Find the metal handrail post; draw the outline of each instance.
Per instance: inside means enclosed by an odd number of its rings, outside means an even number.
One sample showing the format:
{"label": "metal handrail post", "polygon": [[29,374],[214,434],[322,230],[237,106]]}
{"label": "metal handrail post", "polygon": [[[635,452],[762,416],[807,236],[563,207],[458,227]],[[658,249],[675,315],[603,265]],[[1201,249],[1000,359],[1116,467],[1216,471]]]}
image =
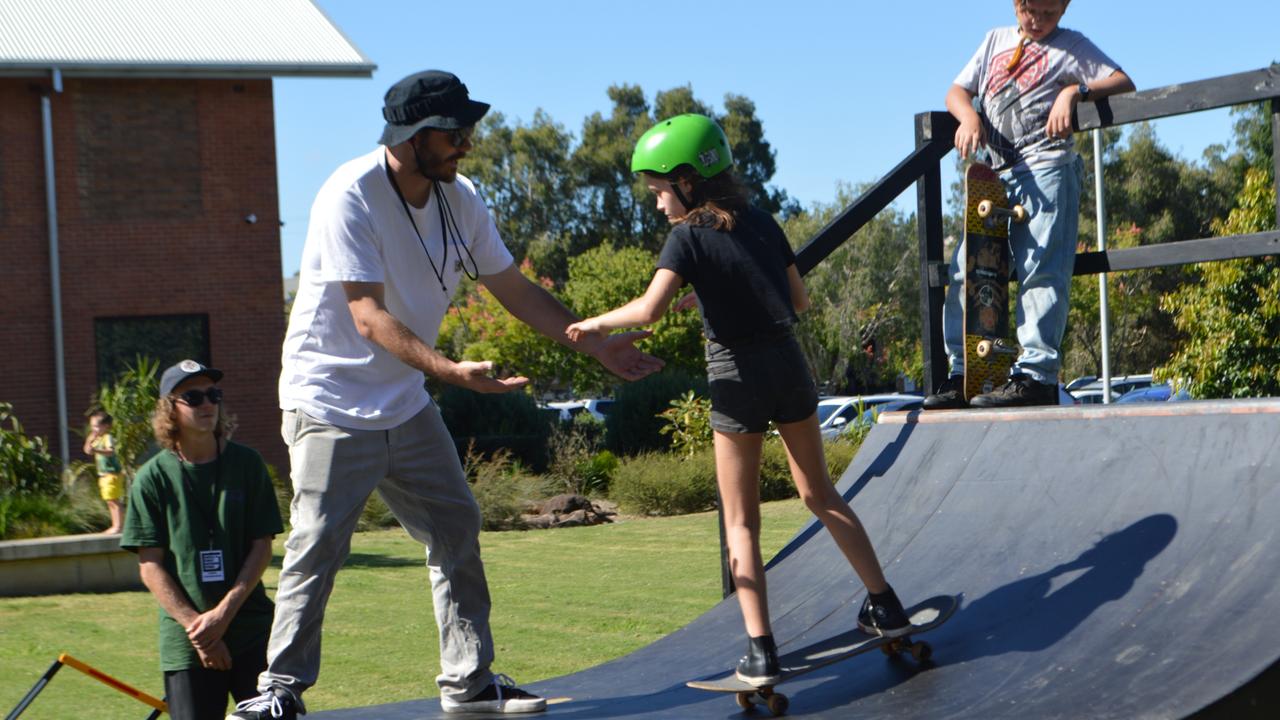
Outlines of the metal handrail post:
{"label": "metal handrail post", "polygon": [[[1111,404],[1111,389],[1109,321],[1109,308],[1107,278],[1107,273],[1102,271],[1099,275],[1099,310],[1100,314],[1103,399],[1104,404]],[[1106,217],[1103,184],[1103,156],[1102,129],[1092,130],[1094,150],[1095,190],[1097,249],[1100,253],[1106,251]]]}

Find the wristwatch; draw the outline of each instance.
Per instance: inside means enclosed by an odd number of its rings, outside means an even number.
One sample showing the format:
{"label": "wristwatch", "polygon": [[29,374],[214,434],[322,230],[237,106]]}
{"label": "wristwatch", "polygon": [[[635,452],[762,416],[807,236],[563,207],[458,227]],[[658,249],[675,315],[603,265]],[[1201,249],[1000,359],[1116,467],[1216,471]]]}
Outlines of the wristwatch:
{"label": "wristwatch", "polygon": [[1091,91],[1089,87],[1085,82],[1081,82],[1078,86],[1079,99],[1083,101],[1088,99]]}

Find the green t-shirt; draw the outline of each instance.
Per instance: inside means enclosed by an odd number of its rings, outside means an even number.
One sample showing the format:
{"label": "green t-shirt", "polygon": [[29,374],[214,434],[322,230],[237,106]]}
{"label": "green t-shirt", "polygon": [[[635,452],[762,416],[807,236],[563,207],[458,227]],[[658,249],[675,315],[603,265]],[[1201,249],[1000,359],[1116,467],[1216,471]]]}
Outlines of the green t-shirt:
{"label": "green t-shirt", "polygon": [[[164,548],[163,566],[200,613],[215,607],[235,581],[255,539],[282,533],[281,518],[265,463],[257,451],[230,441],[218,461],[197,465],[184,462],[172,451],[162,451],[138,470],[132,488],[120,546],[135,551],[140,547]],[[233,619],[223,639],[233,656],[269,636],[274,606],[259,581]],[[198,657],[182,626],[160,607],[159,639],[161,667],[165,671],[200,667]],[[200,551],[211,549],[208,525],[212,515],[215,469],[219,477],[216,527],[211,544],[223,553],[223,581],[201,582]]]}
{"label": "green t-shirt", "polygon": [[94,452],[97,474],[119,474],[122,470],[118,457],[114,454],[115,446],[113,437],[107,433],[98,437],[91,443],[91,447],[96,450],[109,450],[112,454]]}

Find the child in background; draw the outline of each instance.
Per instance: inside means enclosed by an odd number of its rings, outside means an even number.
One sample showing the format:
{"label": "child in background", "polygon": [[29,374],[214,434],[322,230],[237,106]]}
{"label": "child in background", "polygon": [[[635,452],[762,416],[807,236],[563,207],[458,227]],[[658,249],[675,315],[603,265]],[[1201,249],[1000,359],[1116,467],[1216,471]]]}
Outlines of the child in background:
{"label": "child in background", "polygon": [[780,670],[769,618],[763,565],[760,550],[759,474],[764,433],[774,421],[786,447],[793,479],[807,506],[826,527],[870,593],[858,616],[858,624],[869,633],[898,637],[911,629],[901,604],[886,581],[866,532],[851,508],[836,491],[828,475],[816,414],[817,390],[791,327],[809,302],[785,234],[771,216],[749,204],[744,189],[731,173],[732,159],[725,133],[705,115],[685,114],[661,122],[642,136],[633,154],[631,171],[642,173],[660,209],[673,224],[653,278],[644,295],[612,311],[569,325],[569,338],[657,323],[685,283],[693,285],[704,322],[718,486],[722,498],[731,569],[749,638],[747,653],[736,666],[739,679],[759,686],[777,681]]}
{"label": "child in background", "polygon": [[125,493],[125,485],[121,466],[115,451],[115,445],[111,433],[113,421],[111,415],[99,409],[90,415],[90,432],[85,441],[82,452],[94,458],[101,498],[106,502],[110,515],[111,525],[103,534],[117,534],[121,532],[123,521],[123,506],[121,501]]}

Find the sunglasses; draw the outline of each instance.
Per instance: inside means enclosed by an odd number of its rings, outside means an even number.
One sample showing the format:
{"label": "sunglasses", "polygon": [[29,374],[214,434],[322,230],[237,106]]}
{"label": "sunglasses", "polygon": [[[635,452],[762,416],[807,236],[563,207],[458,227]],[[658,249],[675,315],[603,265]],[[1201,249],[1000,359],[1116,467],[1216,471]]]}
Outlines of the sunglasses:
{"label": "sunglasses", "polygon": [[475,130],[474,126],[457,129],[448,129],[430,128],[446,135],[452,147],[457,148],[461,147],[470,140]]}
{"label": "sunglasses", "polygon": [[211,403],[215,405],[219,404],[223,396],[223,391],[216,387],[211,387],[206,390],[195,389],[189,390],[175,396],[176,399],[186,405],[193,407],[197,407],[203,404],[206,398]]}

